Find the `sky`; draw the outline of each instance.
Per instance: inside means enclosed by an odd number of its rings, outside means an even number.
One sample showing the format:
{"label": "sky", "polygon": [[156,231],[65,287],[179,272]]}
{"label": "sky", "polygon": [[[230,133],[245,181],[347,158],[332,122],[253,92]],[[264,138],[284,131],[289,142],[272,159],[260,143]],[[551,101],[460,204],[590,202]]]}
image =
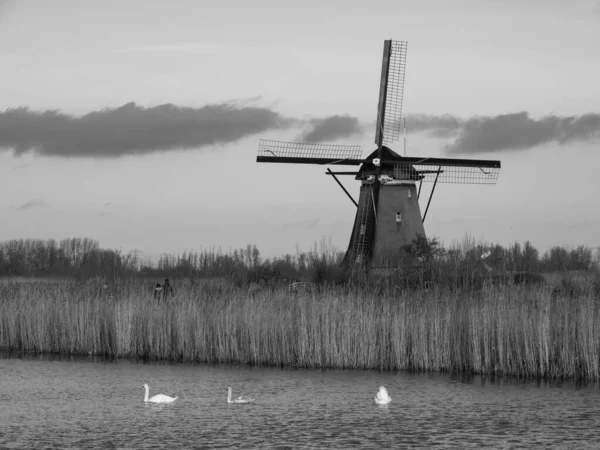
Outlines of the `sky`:
{"label": "sky", "polygon": [[[322,242],[346,250],[356,208],[320,165],[256,164],[259,138],[362,145],[364,157],[373,151],[383,41],[388,39],[408,41],[403,109],[408,137],[389,146],[399,153],[414,156],[498,159],[503,163],[496,186],[438,184],[425,223],[426,233],[448,245],[469,235],[478,241],[505,245],[530,240],[541,252],[553,246],[599,246],[600,142],[600,0],[464,1],[322,1],[284,2],[272,0],[203,2],[193,1],[160,1],[0,0],[0,241],[23,238],[58,239],[81,236],[96,239],[105,248],[142,251],[146,256],[221,248],[224,252],[254,243],[266,258],[310,249]],[[347,176],[341,180],[356,199],[360,183]],[[420,209],[425,208],[431,184],[425,186]]]}

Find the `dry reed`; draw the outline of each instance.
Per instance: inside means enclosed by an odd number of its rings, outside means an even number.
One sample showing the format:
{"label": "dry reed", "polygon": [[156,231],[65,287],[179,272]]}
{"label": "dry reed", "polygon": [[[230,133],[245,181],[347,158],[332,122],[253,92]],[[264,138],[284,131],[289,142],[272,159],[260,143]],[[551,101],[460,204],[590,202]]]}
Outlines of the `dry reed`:
{"label": "dry reed", "polygon": [[151,292],[142,292],[138,284],[131,283],[112,299],[87,291],[83,287],[66,283],[20,283],[3,287],[0,291],[0,350],[68,354],[97,354],[121,357],[160,359],[187,362],[220,362],[300,367],[427,371],[449,371],[545,378],[572,378],[595,380],[599,379],[600,335],[600,300],[589,290],[574,298],[554,294],[541,287],[498,286],[470,292],[454,292],[444,288],[376,296],[368,291],[343,292],[334,290],[313,294],[292,295],[281,289],[266,289],[252,295],[226,283],[217,287],[199,284],[178,290],[177,295],[165,303],[153,299]]}

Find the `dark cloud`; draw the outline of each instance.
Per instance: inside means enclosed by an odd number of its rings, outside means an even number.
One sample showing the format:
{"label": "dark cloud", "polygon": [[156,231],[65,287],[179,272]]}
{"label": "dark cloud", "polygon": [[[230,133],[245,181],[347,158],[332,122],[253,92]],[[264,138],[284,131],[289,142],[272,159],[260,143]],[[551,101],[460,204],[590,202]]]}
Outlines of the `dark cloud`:
{"label": "dark cloud", "polygon": [[228,104],[209,105],[199,108],[184,107],[168,104],[145,108],[129,102],[121,107],[92,112],[80,117],[68,115],[55,110],[38,112],[25,108],[9,109],[0,113],[0,147],[13,149],[18,156],[31,151],[45,156],[68,157],[117,157],[125,155],[140,154],[177,149],[197,148],[234,142],[248,136],[274,129],[288,127],[294,124],[296,120],[287,118],[268,108],[247,106],[235,107]]}
{"label": "dark cloud", "polygon": [[[200,108],[184,107],[168,104],[146,108],[130,103],[117,108],[100,110],[78,117],[54,110],[38,112],[25,108],[13,108],[0,113],[0,148],[13,150],[17,156],[30,152],[52,157],[83,157],[112,158],[128,155],[138,155],[180,149],[197,149],[214,145],[232,143],[244,138],[273,130],[304,126],[309,128],[296,139],[306,142],[320,142],[351,138],[374,129],[374,123],[360,123],[358,118],[347,115],[337,115],[323,118],[297,119],[283,116],[270,107],[251,106],[260,98],[255,97],[235,102],[205,106]],[[579,116],[562,116],[550,115],[537,119],[531,118],[526,111],[495,116],[477,116],[465,119],[450,115],[408,115],[406,119],[407,131],[411,133],[421,133],[446,140],[445,151],[449,154],[469,154],[528,149],[551,142],[566,143],[577,141],[591,142],[600,138],[600,114],[590,113]]]}
{"label": "dark cloud", "polygon": [[435,116],[431,115],[419,115],[407,116],[407,128],[409,132],[425,133],[429,136],[452,140],[444,148],[448,154],[468,154],[528,149],[548,143],[555,142],[565,144],[577,141],[590,142],[600,139],[600,114],[590,113],[579,116],[562,116],[550,115],[537,119],[531,118],[527,112],[518,112],[493,116],[477,116],[465,119],[450,115]]}
{"label": "dark cloud", "polygon": [[589,142],[600,139],[600,114],[591,113],[578,116],[563,117],[551,115],[538,119],[531,119],[526,111],[490,117],[475,117],[464,122],[453,142],[445,146],[445,151],[450,154],[458,154],[530,149],[548,143],[554,142],[565,144],[576,141]]}
{"label": "dark cloud", "polygon": [[301,135],[298,140],[305,142],[312,142],[316,143],[354,136],[363,133],[364,127],[357,118],[347,115],[337,115],[325,118],[312,119],[309,121],[310,129]]}
{"label": "dark cloud", "polygon": [[20,210],[24,210],[31,209],[43,206],[47,203],[43,200],[39,199],[34,199],[22,204],[15,209]]}

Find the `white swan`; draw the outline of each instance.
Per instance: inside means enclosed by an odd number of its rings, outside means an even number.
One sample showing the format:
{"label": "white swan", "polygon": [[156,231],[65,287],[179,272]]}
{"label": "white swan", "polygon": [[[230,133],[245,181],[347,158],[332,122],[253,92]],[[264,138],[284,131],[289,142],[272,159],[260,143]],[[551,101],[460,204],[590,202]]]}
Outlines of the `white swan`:
{"label": "white swan", "polygon": [[377,394],[374,399],[376,404],[382,405],[387,404],[391,402],[391,399],[388,394],[387,390],[384,386],[380,386]]}
{"label": "white swan", "polygon": [[159,403],[170,403],[175,401],[178,397],[170,397],[166,395],[162,394],[158,394],[150,398],[149,397],[149,388],[148,384],[144,384],[143,387],[145,389],[144,402]]}
{"label": "white swan", "polygon": [[249,403],[254,402],[254,398],[250,397],[243,397],[241,396],[234,399],[232,399],[232,390],[231,386],[228,386],[227,390],[228,390],[227,402],[230,403]]}

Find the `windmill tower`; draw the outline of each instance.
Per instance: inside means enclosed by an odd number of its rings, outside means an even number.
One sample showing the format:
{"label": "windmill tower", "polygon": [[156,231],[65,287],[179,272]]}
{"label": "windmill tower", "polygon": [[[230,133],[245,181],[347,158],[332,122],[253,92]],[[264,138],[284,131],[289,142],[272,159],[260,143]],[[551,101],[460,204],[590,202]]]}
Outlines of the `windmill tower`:
{"label": "windmill tower", "polygon": [[[348,248],[344,260],[344,266],[366,265],[371,268],[396,267],[402,249],[420,236],[426,238],[424,223],[437,183],[484,184],[496,184],[501,161],[446,158],[414,157],[402,157],[387,146],[400,138],[402,105],[406,62],[407,42],[386,40],[384,46],[375,138],[376,149],[363,159],[361,146],[277,141],[261,139],[256,162],[329,165],[334,166],[360,166],[357,172],[333,171],[328,167],[326,174],[332,176],[357,208]],[[351,196],[336,175],[354,175],[361,185],[358,202]],[[422,182],[434,182],[423,215],[419,203]]]}

